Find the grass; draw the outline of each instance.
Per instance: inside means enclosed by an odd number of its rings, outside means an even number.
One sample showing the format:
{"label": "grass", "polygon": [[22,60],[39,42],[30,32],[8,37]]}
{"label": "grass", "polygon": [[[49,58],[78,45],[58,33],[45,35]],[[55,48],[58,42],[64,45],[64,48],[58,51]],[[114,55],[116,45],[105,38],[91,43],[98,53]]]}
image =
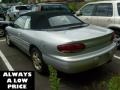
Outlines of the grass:
{"label": "grass", "polygon": [[51,90],[59,90],[60,86],[60,80],[57,76],[57,72],[55,68],[50,65],[49,67],[50,77],[49,75],[50,86]]}
{"label": "grass", "polygon": [[[94,82],[86,86],[83,86],[84,90],[120,90],[120,75],[113,75],[109,80],[105,81],[100,81],[99,83],[94,81]],[[49,90],[60,90],[60,80],[57,76],[57,72],[55,68],[51,66],[49,66],[49,70],[50,74],[49,78],[50,86],[51,89]]]}
{"label": "grass", "polygon": [[108,83],[108,90],[120,90],[120,76],[116,76],[112,77]]}

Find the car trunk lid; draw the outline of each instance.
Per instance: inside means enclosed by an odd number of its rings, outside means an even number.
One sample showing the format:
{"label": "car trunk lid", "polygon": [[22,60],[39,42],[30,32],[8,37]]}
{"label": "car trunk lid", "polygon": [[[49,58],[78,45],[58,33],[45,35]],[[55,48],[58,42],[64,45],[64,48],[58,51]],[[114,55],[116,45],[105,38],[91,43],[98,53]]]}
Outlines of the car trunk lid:
{"label": "car trunk lid", "polygon": [[84,43],[86,47],[84,50],[78,52],[77,50],[77,53],[84,53],[94,51],[105,47],[113,42],[112,38],[113,34],[112,36],[112,31],[107,29],[95,26],[96,27],[92,26],[87,26],[89,27],[78,28],[80,29],[75,29],[60,31],[55,32],[57,31],[50,32],[56,34],[56,36],[61,37],[62,37],[66,38],[70,41],[65,43]]}

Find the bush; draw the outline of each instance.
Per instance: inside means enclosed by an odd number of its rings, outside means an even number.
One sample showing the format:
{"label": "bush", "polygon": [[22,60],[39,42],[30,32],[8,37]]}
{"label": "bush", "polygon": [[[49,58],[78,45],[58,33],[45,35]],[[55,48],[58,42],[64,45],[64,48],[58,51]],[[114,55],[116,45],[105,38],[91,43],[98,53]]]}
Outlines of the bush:
{"label": "bush", "polygon": [[49,78],[51,90],[59,90],[60,83],[60,79],[58,78],[57,77],[57,72],[55,68],[51,66],[49,66],[49,70],[50,74]]}
{"label": "bush", "polygon": [[120,76],[114,76],[116,77],[112,77],[109,82],[108,85],[108,90],[120,90]]}
{"label": "bush", "polygon": [[68,7],[74,11],[76,11],[80,8],[85,4],[87,3],[85,2],[70,2],[69,4],[68,2]]}

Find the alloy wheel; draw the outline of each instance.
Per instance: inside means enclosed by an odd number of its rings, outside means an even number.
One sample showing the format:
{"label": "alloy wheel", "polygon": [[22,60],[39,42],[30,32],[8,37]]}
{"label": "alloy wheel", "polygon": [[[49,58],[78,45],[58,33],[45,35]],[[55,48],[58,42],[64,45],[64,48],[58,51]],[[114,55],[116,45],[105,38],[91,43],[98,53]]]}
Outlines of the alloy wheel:
{"label": "alloy wheel", "polygon": [[42,69],[42,64],[40,56],[38,52],[36,51],[35,50],[32,54],[32,56],[33,64],[36,70],[38,70],[38,71]]}

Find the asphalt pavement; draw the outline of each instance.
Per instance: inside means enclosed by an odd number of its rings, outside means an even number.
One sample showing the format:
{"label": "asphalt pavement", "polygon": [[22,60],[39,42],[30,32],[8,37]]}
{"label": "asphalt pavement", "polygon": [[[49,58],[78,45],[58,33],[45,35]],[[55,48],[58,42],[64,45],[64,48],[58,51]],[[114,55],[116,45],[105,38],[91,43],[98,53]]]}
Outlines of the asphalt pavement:
{"label": "asphalt pavement", "polygon": [[[99,85],[100,82],[103,81],[109,80],[112,76],[116,74],[120,74],[120,51],[116,51],[116,53],[113,58],[111,62],[102,66],[89,71],[83,72],[76,74],[72,74],[58,73],[58,77],[59,77],[61,82],[60,85],[60,90],[98,90],[103,90],[105,89],[101,89]],[[37,72],[35,70],[32,64],[32,62],[28,56],[16,47],[15,46],[11,47],[7,46],[5,40],[5,38],[0,38],[0,52],[3,54],[4,58],[3,57],[1,58],[0,56],[0,70],[8,70],[6,65],[3,59],[4,59],[8,60],[9,64],[10,64],[12,69],[16,71],[35,71],[35,84],[35,90],[50,90],[50,88],[49,77],[47,76],[42,75]]]}

